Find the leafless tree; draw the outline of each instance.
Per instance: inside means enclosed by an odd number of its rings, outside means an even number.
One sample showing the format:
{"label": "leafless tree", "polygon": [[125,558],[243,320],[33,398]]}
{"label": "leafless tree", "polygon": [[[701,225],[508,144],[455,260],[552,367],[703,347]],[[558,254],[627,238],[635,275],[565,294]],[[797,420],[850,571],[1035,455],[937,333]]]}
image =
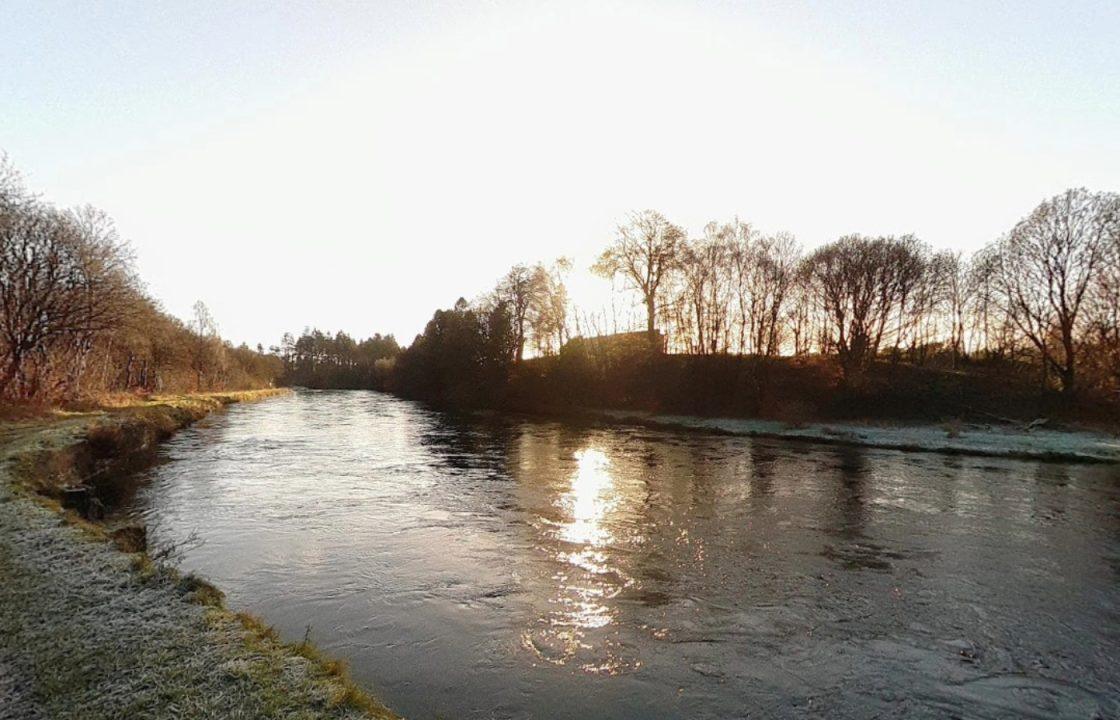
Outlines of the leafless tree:
{"label": "leafless tree", "polygon": [[784,323],[788,330],[793,354],[800,357],[808,354],[812,350],[815,333],[815,309],[809,281],[808,265],[803,258],[796,269],[795,278],[788,300],[785,304]]}
{"label": "leafless tree", "polygon": [[922,363],[939,350],[951,332],[949,316],[950,312],[949,290],[953,261],[948,252],[931,253],[929,248],[914,238],[908,237],[899,252],[900,262],[895,266],[902,291],[900,317],[895,346],[905,345],[911,360]]}
{"label": "leafless tree", "polygon": [[190,347],[190,366],[195,375],[195,389],[200,391],[219,385],[224,368],[225,348],[219,335],[219,328],[209,309],[202,300],[197,300],[193,307],[193,316],[189,326],[192,336]]}
{"label": "leafless tree", "polygon": [[846,377],[852,379],[858,376],[877,355],[887,332],[889,322],[901,313],[910,292],[903,281],[911,272],[915,248],[907,238],[882,237],[872,238],[850,235],[815,250],[807,259],[807,274],[813,294],[825,320],[823,344],[835,349]]}
{"label": "leafless tree", "polygon": [[727,335],[730,322],[728,310],[729,300],[730,275],[727,271],[731,248],[730,244],[731,228],[713,222],[706,225],[702,239],[681,243],[678,266],[680,275],[680,322],[687,330],[687,336],[683,339],[686,347],[693,353],[706,354],[716,353],[727,346]]}
{"label": "leafless tree", "polygon": [[29,201],[7,206],[0,222],[0,339],[4,352],[4,366],[0,372],[0,394],[26,399],[38,395],[53,395],[66,392],[79,378],[95,339],[121,324],[128,310],[128,301],[138,295],[128,247],[122,243],[103,214],[88,208],[65,213]]}
{"label": "leafless tree", "polygon": [[[106,214],[88,206],[64,211],[47,204],[24,189],[20,176],[0,153],[0,401],[59,402],[116,390],[163,389],[166,382],[183,390],[191,385],[190,355],[196,339],[205,338],[205,346],[216,361],[210,381],[228,386],[231,381],[246,386],[268,384],[275,370],[258,352],[230,348],[217,337],[213,326],[195,334],[181,322],[165,313],[147,296],[133,270],[133,255]],[[227,356],[236,358],[234,375],[225,362]]]}
{"label": "leafless tree", "polygon": [[1105,257],[1096,276],[1089,303],[1089,341],[1094,351],[1094,363],[1106,386],[1110,385],[1113,392],[1120,393],[1120,233],[1114,235],[1106,245]]}
{"label": "leafless tree", "polygon": [[779,355],[782,342],[782,322],[783,310],[796,280],[801,254],[800,248],[792,235],[787,232],[757,237],[752,244],[748,276],[745,286],[750,293],[750,300],[746,305],[751,310],[745,321],[748,326],[751,345],[754,352],[768,357]]}
{"label": "leafless tree", "polygon": [[732,278],[733,294],[736,301],[737,351],[742,354],[749,351],[749,318],[754,315],[750,287],[751,268],[754,262],[754,251],[756,234],[749,224],[736,218],[727,227],[725,231],[729,247],[728,256],[728,269]]}
{"label": "leafless tree", "polygon": [[999,243],[998,287],[1008,316],[1039,353],[1045,371],[1054,371],[1065,393],[1074,393],[1086,316],[1083,312],[1095,279],[1108,259],[1111,246],[1120,231],[1120,196],[1112,193],[1092,193],[1084,189],[1071,189],[1042,203]]}
{"label": "leafless tree", "polygon": [[619,227],[615,241],[601,256],[593,267],[593,271],[602,276],[609,278],[621,275],[626,283],[640,294],[646,309],[647,323],[647,332],[653,342],[657,336],[656,324],[659,295],[665,281],[678,262],[681,244],[685,239],[685,232],[656,211],[648,210],[632,215],[628,224]]}
{"label": "leafless tree", "polygon": [[949,328],[949,344],[953,358],[954,367],[968,351],[966,333],[976,288],[971,279],[971,264],[959,251],[941,253],[945,291],[945,297]]}

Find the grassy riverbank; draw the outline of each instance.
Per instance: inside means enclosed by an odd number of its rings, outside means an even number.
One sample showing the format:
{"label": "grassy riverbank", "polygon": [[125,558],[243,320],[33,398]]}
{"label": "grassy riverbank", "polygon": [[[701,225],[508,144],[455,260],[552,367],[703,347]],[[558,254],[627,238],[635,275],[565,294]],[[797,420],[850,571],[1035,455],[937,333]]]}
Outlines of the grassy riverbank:
{"label": "grassy riverbank", "polygon": [[63,508],[60,501],[74,486],[104,487],[170,434],[227,404],[264,398],[284,391],[257,391],[157,398],[119,408],[78,413],[59,413],[0,425],[0,717],[37,718],[363,718],[393,718],[391,713],[349,681],[342,664],[322,657],[309,643],[285,644],[261,621],[225,608],[220,591],[197,577],[180,574],[165,561],[170,548],[144,548],[143,532],[119,531]]}

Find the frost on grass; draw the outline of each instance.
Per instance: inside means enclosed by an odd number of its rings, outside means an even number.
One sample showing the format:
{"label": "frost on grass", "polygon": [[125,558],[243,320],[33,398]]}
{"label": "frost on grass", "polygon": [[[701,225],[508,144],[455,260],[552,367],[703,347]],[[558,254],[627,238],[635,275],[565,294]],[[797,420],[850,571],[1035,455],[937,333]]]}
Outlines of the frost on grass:
{"label": "frost on grass", "polygon": [[94,720],[113,718],[268,718],[285,719],[389,717],[334,673],[299,656],[265,632],[246,627],[230,611],[192,601],[198,586],[157,567],[136,568],[138,557],[118,552],[111,543],[92,540],[51,510],[13,492],[7,467],[0,466],[0,720],[47,718]]}
{"label": "frost on grass", "polygon": [[1120,439],[1103,434],[1083,431],[1024,430],[1001,426],[969,426],[954,424],[950,427],[935,425],[905,425],[877,426],[848,423],[819,423],[793,426],[779,421],[666,415],[627,411],[602,411],[602,415],[616,421],[756,437],[784,438],[892,449],[973,455],[1052,460],[1120,463]]}

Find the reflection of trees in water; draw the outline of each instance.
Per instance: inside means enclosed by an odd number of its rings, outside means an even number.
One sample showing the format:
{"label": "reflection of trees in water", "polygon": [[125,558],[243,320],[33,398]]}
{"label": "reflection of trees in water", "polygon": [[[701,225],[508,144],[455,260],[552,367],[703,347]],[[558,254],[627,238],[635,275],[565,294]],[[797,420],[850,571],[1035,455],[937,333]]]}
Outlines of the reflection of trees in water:
{"label": "reflection of trees in water", "polygon": [[[825,490],[832,489],[831,500],[822,514],[824,521],[822,531],[837,538],[838,542],[834,544],[826,544],[820,554],[847,569],[889,570],[893,553],[883,546],[870,540],[867,534],[867,498],[870,469],[865,448],[854,446],[835,446],[830,453],[835,461],[828,466],[834,471],[823,478]],[[829,494],[825,492],[821,497],[828,498]]]}
{"label": "reflection of trees in water", "polygon": [[858,447],[839,447],[836,453],[839,460],[837,481],[835,485],[836,495],[834,506],[838,509],[836,534],[846,539],[858,539],[864,536],[866,517],[866,485],[869,468],[865,456],[866,450]]}
{"label": "reflection of trees in water", "polygon": [[455,414],[432,412],[429,417],[431,421],[420,433],[417,439],[432,455],[456,470],[473,470],[504,471],[505,462],[523,431],[523,426],[497,418],[480,418]]}
{"label": "reflection of trees in water", "polygon": [[752,508],[757,510],[771,507],[773,500],[773,490],[774,468],[778,455],[772,447],[760,442],[751,442],[748,453],[750,461],[749,486],[750,490],[749,499]]}
{"label": "reflection of trees in water", "polygon": [[1051,524],[1067,512],[1069,495],[1065,490],[1071,481],[1067,466],[1049,463],[1038,463],[1034,475],[1034,481],[1029,499],[1032,518],[1044,524]]}

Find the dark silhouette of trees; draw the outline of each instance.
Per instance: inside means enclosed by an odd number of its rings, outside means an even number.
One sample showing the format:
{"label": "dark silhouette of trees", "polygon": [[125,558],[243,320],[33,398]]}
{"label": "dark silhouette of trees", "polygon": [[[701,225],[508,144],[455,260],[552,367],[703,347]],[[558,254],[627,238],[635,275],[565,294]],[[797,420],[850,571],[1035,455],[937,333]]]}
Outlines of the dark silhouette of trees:
{"label": "dark silhouette of trees", "polygon": [[530,266],[522,264],[516,265],[500,279],[489,300],[490,304],[502,304],[509,314],[515,347],[515,360],[519,362],[524,359],[526,346],[530,344],[537,355],[555,354],[568,338],[568,298],[563,276],[571,267],[570,261],[562,257],[549,268],[540,263]]}
{"label": "dark silhouette of trees", "polygon": [[1116,233],[1106,245],[1105,257],[1100,266],[1089,309],[1089,336],[1087,343],[1094,352],[1088,353],[1100,377],[1120,389],[1120,233]]}
{"label": "dark silhouette of trees", "polygon": [[544,297],[548,290],[548,279],[542,266],[531,267],[520,264],[514,266],[500,281],[495,291],[497,301],[504,304],[510,314],[515,346],[515,358],[519,361],[523,359],[525,346],[530,328],[531,318],[541,306]]}
{"label": "dark silhouette of trees", "polygon": [[[936,251],[914,236],[845,236],[805,255],[789,233],[761,234],[740,220],[708,224],[700,238],[692,239],[657,211],[634,213],[591,269],[638,295],[645,314],[645,331],[604,333],[605,315],[571,312],[561,277],[567,266],[517,265],[509,271],[486,299],[437,312],[423,333],[399,356],[388,385],[407,395],[452,404],[555,403],[576,401],[700,409],[728,406],[712,397],[686,400],[673,387],[737,397],[756,413],[780,396],[798,396],[805,406],[821,408],[833,402],[824,396],[835,368],[844,382],[841,396],[872,412],[887,412],[887,406],[916,408],[949,407],[967,395],[980,405],[1020,391],[1008,384],[1041,368],[1070,393],[1076,378],[1086,378],[1102,399],[1120,391],[1120,248],[1115,195],[1073,190],[1043,204],[1003,239],[968,257],[958,252]],[[650,337],[671,354],[650,353]],[[572,339],[567,332],[569,314],[578,332]],[[938,392],[952,392],[958,400],[939,400]],[[767,388],[772,382],[789,383],[776,393]]]}
{"label": "dark silhouette of trees", "polygon": [[685,344],[689,351],[698,354],[711,354],[727,349],[730,318],[727,311],[730,279],[726,271],[732,250],[729,228],[710,223],[705,228],[704,237],[698,240],[681,242],[676,267],[680,288],[677,303],[680,311],[677,316],[678,325],[689,330],[690,341]]}
{"label": "dark silhouette of trees", "polygon": [[307,330],[298,339],[286,333],[281,346],[274,350],[284,362],[283,382],[288,385],[325,389],[384,389],[394,360],[401,350],[393,335],[376,334],[360,342],[341,331],[332,336],[317,329]]}
{"label": "dark silhouette of trees", "polygon": [[1074,188],[1043,202],[1004,236],[971,256],[933,249],[914,236],[845,236],[804,255],[793,235],[757,233],[747,222],[709,223],[695,239],[652,209],[631,215],[591,269],[637,295],[645,318],[644,332],[618,323],[617,315],[570,308],[565,280],[570,261],[516,265],[481,299],[439,311],[404,351],[392,336],[373,335],[365,340],[309,329],[266,352],[224,342],[209,310],[200,301],[188,323],[171,317],[143,291],[129,249],[106,215],[90,207],[61,211],[30,194],[10,162],[0,159],[0,400],[7,402],[63,402],[115,392],[209,390],[283,383],[325,388],[378,388],[453,405],[496,405],[511,396],[540,396],[551,381],[570,398],[582,381],[602,397],[686,406],[664,383],[684,383],[697,392],[719,392],[730,383],[757,408],[769,402],[765,385],[791,368],[814,366],[814,389],[839,372],[846,393],[895,391],[883,379],[908,377],[908,367],[981,374],[992,388],[1009,377],[1029,378],[1034,393],[1044,398],[1120,398],[1120,195]]}
{"label": "dark silhouette of trees", "polygon": [[[851,394],[887,392],[884,377],[907,378],[905,367],[927,367],[969,372],[986,366],[1012,377],[1042,367],[1068,391],[1079,368],[1106,394],[1120,389],[1120,244],[1116,230],[1115,195],[1071,191],[1044,204],[1002,240],[969,257],[950,251],[935,252],[915,236],[845,236],[806,255],[789,233],[761,234],[740,220],[707,224],[701,237],[692,239],[656,211],[633,214],[591,269],[638,294],[646,318],[644,338],[657,337],[656,349],[668,348],[675,356],[751,356],[751,363],[726,363],[718,357],[665,367],[633,350],[633,333],[602,334],[597,316],[571,314],[562,278],[568,266],[515,265],[486,298],[440,311],[386,374],[388,386],[404,394],[447,404],[500,405],[506,397],[534,395],[533,382],[558,382],[572,398],[580,395],[573,383],[583,382],[600,389],[588,397],[648,398],[650,402],[680,405],[654,377],[643,383],[642,371],[682,379],[709,372],[753,393],[752,408],[768,402],[766,387],[772,378],[786,378],[780,356],[795,355],[799,363],[834,363]],[[569,315],[600,337],[569,337]],[[927,396],[913,389],[889,388],[895,399]],[[625,389],[607,393],[612,376]],[[812,381],[817,389],[827,374],[815,374]]]}
{"label": "dark silhouette of trees", "polygon": [[857,235],[849,235],[816,250],[806,258],[807,275],[813,295],[822,313],[824,341],[837,355],[846,378],[857,378],[878,354],[891,321],[897,318],[896,337],[900,337],[907,323],[908,301],[912,289],[924,270],[920,246],[909,238],[880,237],[870,238]]}
{"label": "dark silhouette of trees", "polygon": [[513,318],[506,304],[500,301],[473,307],[461,298],[450,310],[438,310],[427,324],[423,333],[397,358],[391,388],[405,396],[447,405],[468,406],[498,404],[516,354],[518,341],[513,326]]}
{"label": "dark silhouette of trees", "polygon": [[783,315],[791,292],[797,280],[801,251],[794,237],[786,232],[773,235],[747,238],[735,248],[739,259],[736,264],[740,308],[745,310],[741,322],[753,353],[769,357],[777,356],[781,351],[784,331]]}

